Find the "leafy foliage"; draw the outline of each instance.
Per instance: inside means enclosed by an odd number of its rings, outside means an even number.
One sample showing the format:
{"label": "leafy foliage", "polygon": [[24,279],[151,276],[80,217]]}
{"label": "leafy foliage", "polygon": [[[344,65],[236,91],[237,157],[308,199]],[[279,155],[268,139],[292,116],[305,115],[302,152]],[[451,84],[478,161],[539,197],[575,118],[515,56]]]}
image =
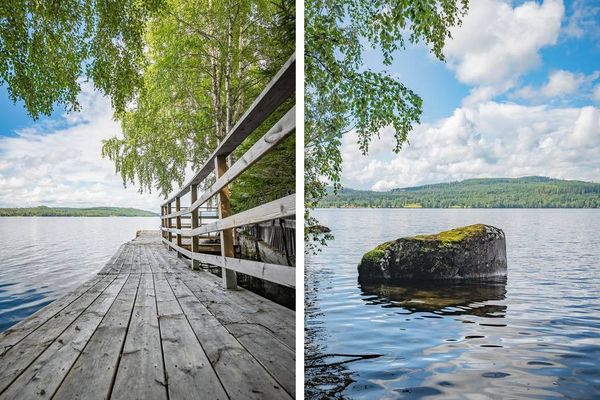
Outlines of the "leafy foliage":
{"label": "leafy foliage", "polygon": [[[296,165],[295,160],[295,136],[292,135],[279,144],[275,149],[239,176],[231,185],[231,197],[232,211],[235,213],[246,210],[291,194],[295,192],[295,169]],[[246,146],[241,146],[242,151]]]}
{"label": "leafy foliage", "polygon": [[78,110],[77,96],[83,74],[92,79],[97,88],[110,97],[115,108],[121,111],[133,93],[133,88],[140,83],[140,71],[144,63],[143,50],[143,36],[145,23],[162,7],[162,0],[68,0],[54,1],[4,0],[0,3],[0,84],[6,84],[12,102],[22,100],[29,114],[35,119],[44,114],[49,115],[57,103],[69,110]]}
{"label": "leafy foliage", "polygon": [[[443,60],[442,50],[446,39],[450,36],[449,29],[459,23],[467,8],[467,0],[427,0],[418,2],[405,0],[306,0],[305,12],[305,201],[306,205],[305,234],[309,234],[311,226],[318,222],[310,215],[310,211],[326,193],[327,184],[332,184],[335,191],[340,189],[340,180],[342,159],[339,148],[343,134],[353,129],[358,133],[360,149],[367,154],[369,143],[384,126],[394,127],[396,141],[395,152],[400,150],[413,126],[418,123],[422,109],[422,98],[384,71],[375,71],[363,68],[363,47],[367,45],[380,50],[385,65],[391,65],[395,51],[405,48],[407,43],[426,43],[437,58]],[[315,239],[323,243],[322,239],[309,235],[308,239]]]}
{"label": "leafy foliage", "polygon": [[123,216],[130,217],[155,217],[159,215],[152,212],[131,208],[107,207],[77,208],[52,207],[41,206],[29,208],[0,208],[0,216],[55,216],[96,217]]}
{"label": "leafy foliage", "polygon": [[197,169],[201,166],[269,80],[294,51],[294,11],[291,0],[281,0],[276,5],[270,1],[229,0],[220,2],[206,0],[165,0],[165,6],[160,16],[149,23],[145,40],[147,63],[142,73],[143,79],[134,105],[117,115],[123,127],[123,138],[114,137],[103,144],[103,155],[112,159],[125,184],[137,183],[142,191],[158,190],[165,196],[184,181],[186,168]]}
{"label": "leafy foliage", "polygon": [[349,189],[344,189],[335,194],[331,188],[329,194],[319,203],[319,207],[364,207],[387,208],[412,208],[416,207],[435,208],[600,208],[600,184],[588,182],[563,180],[540,177],[523,177],[525,178],[471,179],[459,182],[445,183],[398,189],[386,192],[361,191]]}

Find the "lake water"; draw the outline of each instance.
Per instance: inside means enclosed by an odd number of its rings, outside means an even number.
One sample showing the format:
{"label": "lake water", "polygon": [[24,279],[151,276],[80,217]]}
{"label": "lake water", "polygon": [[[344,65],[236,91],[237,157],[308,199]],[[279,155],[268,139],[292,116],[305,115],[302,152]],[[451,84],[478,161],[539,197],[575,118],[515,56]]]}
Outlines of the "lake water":
{"label": "lake water", "polygon": [[4,330],[86,281],[99,271],[122,244],[135,238],[136,230],[158,230],[160,223],[159,218],[141,217],[100,217],[96,218],[82,217],[0,217],[0,332]]}
{"label": "lake water", "polygon": [[[314,212],[321,223],[331,228],[335,238],[320,254],[307,257],[305,288],[306,292],[306,398],[407,399],[559,399],[599,399],[600,393],[600,210],[526,209],[327,209]],[[504,229],[507,238],[508,278],[504,280],[453,285],[404,285],[400,287],[361,287],[357,282],[357,266],[364,252],[385,241],[416,234],[432,233],[474,223],[485,223]]]}

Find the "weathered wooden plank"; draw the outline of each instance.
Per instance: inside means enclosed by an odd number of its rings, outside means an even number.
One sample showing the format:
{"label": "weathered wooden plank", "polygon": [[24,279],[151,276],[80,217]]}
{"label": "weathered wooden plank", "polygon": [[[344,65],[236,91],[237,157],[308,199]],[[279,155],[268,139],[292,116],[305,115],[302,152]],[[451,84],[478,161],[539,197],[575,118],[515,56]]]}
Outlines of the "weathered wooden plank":
{"label": "weathered wooden plank", "polygon": [[258,324],[265,326],[274,335],[291,349],[295,348],[296,323],[295,318],[295,312],[274,302],[257,295],[247,290],[243,290],[231,295],[227,297],[228,304],[237,309],[248,319]]}
{"label": "weathered wooden plank", "polygon": [[195,399],[199,397],[214,399],[227,399],[227,395],[224,390],[222,385],[180,306],[167,281],[164,274],[155,274],[155,284],[160,327],[164,356],[164,360],[168,386],[169,399]]}
{"label": "weathered wooden plank", "polygon": [[285,399],[291,397],[282,387],[238,341],[223,326],[206,308],[181,281],[181,278],[173,274],[168,274],[167,278],[188,320],[227,392],[228,396],[232,399]]}
{"label": "weathered wooden plank", "polygon": [[289,393],[295,393],[295,351],[291,349],[278,340],[274,340],[275,336],[268,332],[264,326],[254,323],[236,323],[225,325],[226,329],[235,337],[239,340],[242,345],[278,380]]}
{"label": "weathered wooden plank", "polygon": [[185,279],[184,283],[219,321],[261,364],[267,370],[274,376],[289,393],[294,393],[295,379],[294,373],[295,365],[295,352],[278,338],[267,328],[250,320],[235,307],[224,302],[222,295],[215,296],[213,291],[208,290],[197,280]]}
{"label": "weathered wooden plank", "polygon": [[[119,254],[111,260],[110,273],[96,277],[94,286],[88,288],[62,308],[53,309],[55,318],[43,319],[40,326],[29,331],[0,358],[0,383],[5,382],[0,398],[106,398],[172,399],[187,398],[293,398],[294,355],[292,350],[275,330],[283,332],[275,321],[288,321],[291,310],[265,319],[264,310],[259,297],[244,290],[230,291],[221,288],[219,278],[203,271],[195,272],[161,245],[159,234],[155,237],[145,236],[123,246]],[[264,326],[257,319],[268,322]]]}
{"label": "weathered wooden plank", "polygon": [[118,262],[111,264],[104,268],[99,272],[100,275],[111,274],[129,273],[131,270],[134,258],[135,257],[133,244],[129,243],[125,243],[123,248],[124,249],[120,257]]}
{"label": "weathered wooden plank", "polygon": [[110,395],[112,382],[116,374],[116,370],[134,305],[141,276],[138,274],[130,276],[113,304],[87,344],[84,350],[60,386],[54,397],[58,399],[107,399]]}
{"label": "weathered wooden plank", "polygon": [[[187,268],[182,268],[183,281],[200,302],[204,304],[209,312],[238,340],[269,373],[277,379],[288,393],[295,393],[295,354],[293,341],[287,343],[280,339],[277,334],[265,326],[252,320],[250,316],[246,316],[236,304],[232,303],[229,299],[237,293],[244,290],[229,291],[217,285],[211,288],[205,281],[212,274],[202,271],[194,272]],[[281,309],[281,315],[288,314],[292,311]],[[159,259],[165,257],[165,253],[158,253]],[[169,253],[166,256],[173,258]],[[201,273],[203,279],[199,279]]]}
{"label": "weathered wooden plank", "polygon": [[121,258],[124,253],[126,248],[126,244],[122,244],[118,249],[117,251],[109,260],[105,265],[99,272],[99,274],[103,274],[112,269],[118,265],[122,263],[122,258]]}
{"label": "weathered wooden plank", "polygon": [[67,327],[61,334],[10,386],[0,397],[4,399],[50,399],[80,354],[84,349],[88,341],[113,303],[126,281],[125,277],[119,276],[98,296],[90,306]]}
{"label": "weathered wooden plank", "polygon": [[154,274],[142,274],[135,303],[120,362],[117,368],[117,372],[112,392],[111,399],[167,399],[166,383],[163,364],[163,357],[158,322],[153,279]]}
{"label": "weathered wooden plank", "polygon": [[213,279],[213,274],[206,274],[203,280],[204,286],[202,292],[207,292],[212,295],[206,301],[213,301],[217,298],[222,298],[221,303],[227,304],[230,308],[235,310],[247,320],[264,326],[275,336],[291,349],[294,349],[295,343],[295,312],[274,302],[257,295],[247,290],[239,290],[232,293],[222,294],[223,290],[220,286],[218,279]]}
{"label": "weathered wooden plank", "polygon": [[39,328],[47,321],[55,316],[59,312],[76,300],[93,286],[99,284],[106,277],[100,276],[96,276],[71,292],[49,304],[15,325],[0,334],[0,358],[7,351],[32,332]]}
{"label": "weathered wooden plank", "polygon": [[[172,220],[173,219],[169,218],[167,220],[167,229],[171,229],[172,227]],[[171,214],[172,212],[172,206],[170,201],[167,205],[167,210],[168,214]],[[167,238],[170,241],[172,241],[172,233],[168,231]]]}
{"label": "weathered wooden plank", "polygon": [[232,152],[274,111],[288,98],[294,93],[295,87],[295,53],[287,61],[235,125],[202,167],[179,191],[162,205],[170,204],[178,196],[182,196],[188,192],[192,184],[199,184],[212,172],[214,160],[218,156],[227,156]]}
{"label": "weathered wooden plank", "polygon": [[2,367],[0,370],[0,392],[3,392],[10,384],[15,379],[45,350],[56,340],[75,319],[81,315],[112,282],[116,277],[113,275],[109,275],[104,278],[99,285],[95,285],[41,326],[4,353],[0,358],[0,364]]}
{"label": "weathered wooden plank", "polygon": [[[223,289],[219,278],[209,273],[203,273],[201,281],[203,286],[198,287],[198,294],[204,302],[208,302],[217,309],[223,309],[223,317],[228,322],[237,322],[244,321],[244,319],[235,319],[235,315],[242,315],[249,320],[264,326],[291,349],[295,347],[295,312],[244,289],[233,291],[227,291]],[[159,255],[163,262],[192,281],[195,273],[190,271],[185,262],[172,256],[169,252],[162,251]],[[219,256],[212,256],[219,260]]]}
{"label": "weathered wooden plank", "polygon": [[[189,213],[187,209],[182,208],[182,210],[178,212],[172,212],[172,214],[166,214],[160,217],[164,220],[165,220],[179,216],[183,219],[191,219],[190,212]],[[219,218],[215,215],[207,215],[203,217],[205,218],[203,219],[217,219]],[[208,212],[205,207],[202,206],[198,208],[200,212]]]}

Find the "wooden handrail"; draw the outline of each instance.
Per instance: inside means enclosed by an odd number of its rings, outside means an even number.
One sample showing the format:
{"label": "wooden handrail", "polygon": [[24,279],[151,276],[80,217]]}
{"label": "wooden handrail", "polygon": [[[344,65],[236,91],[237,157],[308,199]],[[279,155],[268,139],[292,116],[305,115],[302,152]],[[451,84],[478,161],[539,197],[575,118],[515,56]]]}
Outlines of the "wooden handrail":
{"label": "wooden handrail", "polygon": [[286,100],[294,93],[295,87],[295,54],[293,54],[257,98],[224,139],[197,173],[186,183],[182,187],[179,191],[162,204],[163,206],[173,202],[176,197],[181,197],[189,192],[191,185],[201,183],[214,169],[214,161],[217,156],[228,156],[232,152],[269,116]]}
{"label": "wooden handrail", "polygon": [[190,214],[201,206],[212,197],[216,195],[221,189],[230,183],[243,172],[258,161],[284,139],[291,135],[295,129],[295,105],[260,139],[241,157],[209,188],[194,202],[187,208],[177,212],[164,216],[163,218],[181,217],[179,216]]}
{"label": "wooden handrail", "polygon": [[[295,268],[289,266],[235,258],[233,248],[234,239],[233,230],[237,228],[295,216],[295,193],[230,216],[229,185],[245,171],[261,159],[285,139],[295,133],[295,115],[296,107],[292,106],[258,141],[228,168],[225,160],[250,134],[288,99],[293,95],[295,88],[295,55],[292,55],[214,151],[197,173],[161,206],[161,229],[164,242],[180,256],[189,257],[193,269],[199,269],[200,263],[213,265],[222,269],[223,284],[227,288],[236,288],[236,272],[242,273],[289,287],[295,287]],[[214,233],[219,232],[221,255],[201,253],[199,239],[202,235]],[[199,186],[214,171],[217,180],[201,194],[197,193]],[[183,207],[180,200],[186,193],[191,193],[189,206]],[[204,206],[213,197],[217,198],[218,208]],[[191,237],[191,248],[184,248],[182,239]],[[202,223],[204,218],[212,220],[212,222]],[[295,222],[288,226],[295,230]],[[186,224],[182,226],[182,219],[186,219]],[[204,215],[207,211],[213,215]]]}
{"label": "wooden handrail", "polygon": [[221,219],[216,222],[201,226],[192,230],[185,230],[174,228],[162,228],[163,231],[170,232],[178,235],[185,234],[192,236],[229,229],[233,228],[262,222],[275,219],[284,218],[295,214],[295,194],[283,198],[256,207],[225,218]]}

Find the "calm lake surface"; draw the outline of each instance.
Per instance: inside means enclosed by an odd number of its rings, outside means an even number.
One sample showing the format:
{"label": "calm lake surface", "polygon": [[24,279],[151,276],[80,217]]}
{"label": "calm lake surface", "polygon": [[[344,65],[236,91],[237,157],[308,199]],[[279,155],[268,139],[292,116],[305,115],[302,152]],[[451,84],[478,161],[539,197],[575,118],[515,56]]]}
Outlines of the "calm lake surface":
{"label": "calm lake surface", "polygon": [[0,217],[0,332],[4,330],[91,278],[98,272],[122,244],[135,238],[136,230],[158,230],[160,223],[159,218],[143,217],[6,217]]}
{"label": "calm lake surface", "polygon": [[[321,223],[331,228],[335,238],[321,253],[306,259],[306,398],[405,399],[556,399],[600,399],[600,210],[532,209],[413,209],[325,209],[314,212]],[[485,223],[504,229],[507,238],[508,276],[506,280],[448,285],[417,285],[398,287],[361,287],[357,281],[357,266],[363,253],[383,242],[404,236],[436,232],[473,223]]]}

